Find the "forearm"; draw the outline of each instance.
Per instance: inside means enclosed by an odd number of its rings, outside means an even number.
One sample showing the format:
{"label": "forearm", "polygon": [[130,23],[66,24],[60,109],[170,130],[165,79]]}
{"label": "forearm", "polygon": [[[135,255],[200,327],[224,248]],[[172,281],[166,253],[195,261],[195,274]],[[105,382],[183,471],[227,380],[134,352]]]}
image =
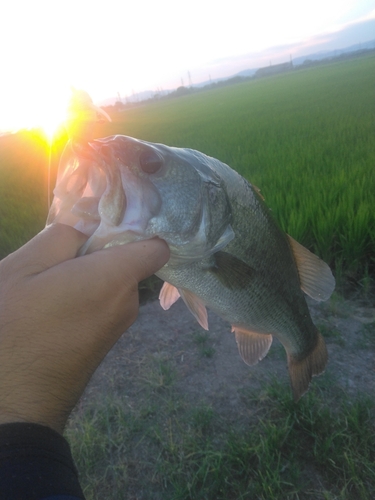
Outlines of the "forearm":
{"label": "forearm", "polygon": [[24,246],[0,261],[0,500],[84,500],[68,444],[61,435],[70,412],[79,399],[92,374],[118,339],[135,320],[138,312],[138,283],[158,270],[169,260],[168,246],[160,240],[141,241],[100,251],[81,257],[76,256],[86,237],[71,227],[58,224],[48,227]]}

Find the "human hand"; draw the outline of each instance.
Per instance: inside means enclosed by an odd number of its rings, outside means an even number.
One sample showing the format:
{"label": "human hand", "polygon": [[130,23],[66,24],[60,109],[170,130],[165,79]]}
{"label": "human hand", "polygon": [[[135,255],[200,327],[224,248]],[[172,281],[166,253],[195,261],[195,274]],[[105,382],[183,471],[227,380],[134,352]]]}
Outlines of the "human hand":
{"label": "human hand", "polygon": [[155,239],[118,246],[75,258],[86,237],[71,227],[57,224],[48,227],[24,246],[0,262],[0,423],[19,422],[28,422],[46,425],[62,433],[68,417],[96,368],[121,335],[135,320],[138,313],[138,282],[160,269],[169,260],[169,251],[165,242]]}

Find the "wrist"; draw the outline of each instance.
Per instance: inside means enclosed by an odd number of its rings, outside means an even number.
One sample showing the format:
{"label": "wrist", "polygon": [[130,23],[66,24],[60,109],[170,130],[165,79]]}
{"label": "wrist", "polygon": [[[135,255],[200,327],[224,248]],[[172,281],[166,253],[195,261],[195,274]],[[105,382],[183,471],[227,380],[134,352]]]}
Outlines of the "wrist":
{"label": "wrist", "polygon": [[0,409],[0,425],[13,424],[33,424],[48,427],[61,434],[63,433],[69,413],[67,413],[66,418],[59,415],[49,415],[42,412],[35,412],[28,410]]}

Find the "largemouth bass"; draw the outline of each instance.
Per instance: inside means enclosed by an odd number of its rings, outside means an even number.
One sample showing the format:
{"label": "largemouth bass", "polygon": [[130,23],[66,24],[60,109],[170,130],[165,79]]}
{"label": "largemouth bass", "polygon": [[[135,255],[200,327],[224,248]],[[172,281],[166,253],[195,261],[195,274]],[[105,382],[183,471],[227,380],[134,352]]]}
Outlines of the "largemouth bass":
{"label": "largemouth bass", "polygon": [[90,237],[79,253],[84,254],[115,245],[157,237],[164,239],[170,247],[170,261],[156,274],[165,281],[160,293],[160,305],[167,310],[180,296],[203,328],[208,329],[207,307],[231,324],[241,358],[252,366],[265,357],[275,336],[281,341],[287,353],[288,367],[294,399],[298,400],[308,388],[312,377],[323,372],[327,362],[327,353],[324,340],[311,319],[304,293],[319,301],[328,299],[336,284],[329,268],[324,262],[279,229],[257,189],[227,165],[198,151],[169,147],[118,135],[92,141],[88,145],[69,144],[62,156],[53,200],[47,223],[59,222],[71,225]]}

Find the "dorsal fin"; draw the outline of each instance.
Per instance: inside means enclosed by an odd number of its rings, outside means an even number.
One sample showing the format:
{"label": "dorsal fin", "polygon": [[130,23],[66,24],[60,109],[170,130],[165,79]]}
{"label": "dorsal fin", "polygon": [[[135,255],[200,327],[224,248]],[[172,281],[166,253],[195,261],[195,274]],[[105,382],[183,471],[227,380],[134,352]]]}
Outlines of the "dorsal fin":
{"label": "dorsal fin", "polygon": [[252,185],[253,189],[255,190],[258,195],[262,200],[263,201],[265,201],[265,199],[261,192],[261,189],[256,186],[253,183]]}
{"label": "dorsal fin", "polygon": [[300,279],[300,286],[303,291],[312,298],[318,301],[328,300],[335,287],[335,280],[329,267],[327,264],[291,237],[287,235],[298,270]]}
{"label": "dorsal fin", "polygon": [[186,305],[201,326],[206,330],[208,330],[208,320],[206,307],[202,300],[193,293],[191,291],[183,289],[179,289],[179,292]]}
{"label": "dorsal fin", "polygon": [[231,331],[235,333],[236,340],[238,347],[239,353],[244,362],[249,365],[255,365],[266,356],[271,345],[273,338],[271,334],[261,334],[239,327],[233,326]]}
{"label": "dorsal fin", "polygon": [[161,307],[165,310],[167,310],[179,299],[180,295],[178,289],[169,283],[168,282],[164,282],[163,286],[160,291],[159,296],[160,303]]}

